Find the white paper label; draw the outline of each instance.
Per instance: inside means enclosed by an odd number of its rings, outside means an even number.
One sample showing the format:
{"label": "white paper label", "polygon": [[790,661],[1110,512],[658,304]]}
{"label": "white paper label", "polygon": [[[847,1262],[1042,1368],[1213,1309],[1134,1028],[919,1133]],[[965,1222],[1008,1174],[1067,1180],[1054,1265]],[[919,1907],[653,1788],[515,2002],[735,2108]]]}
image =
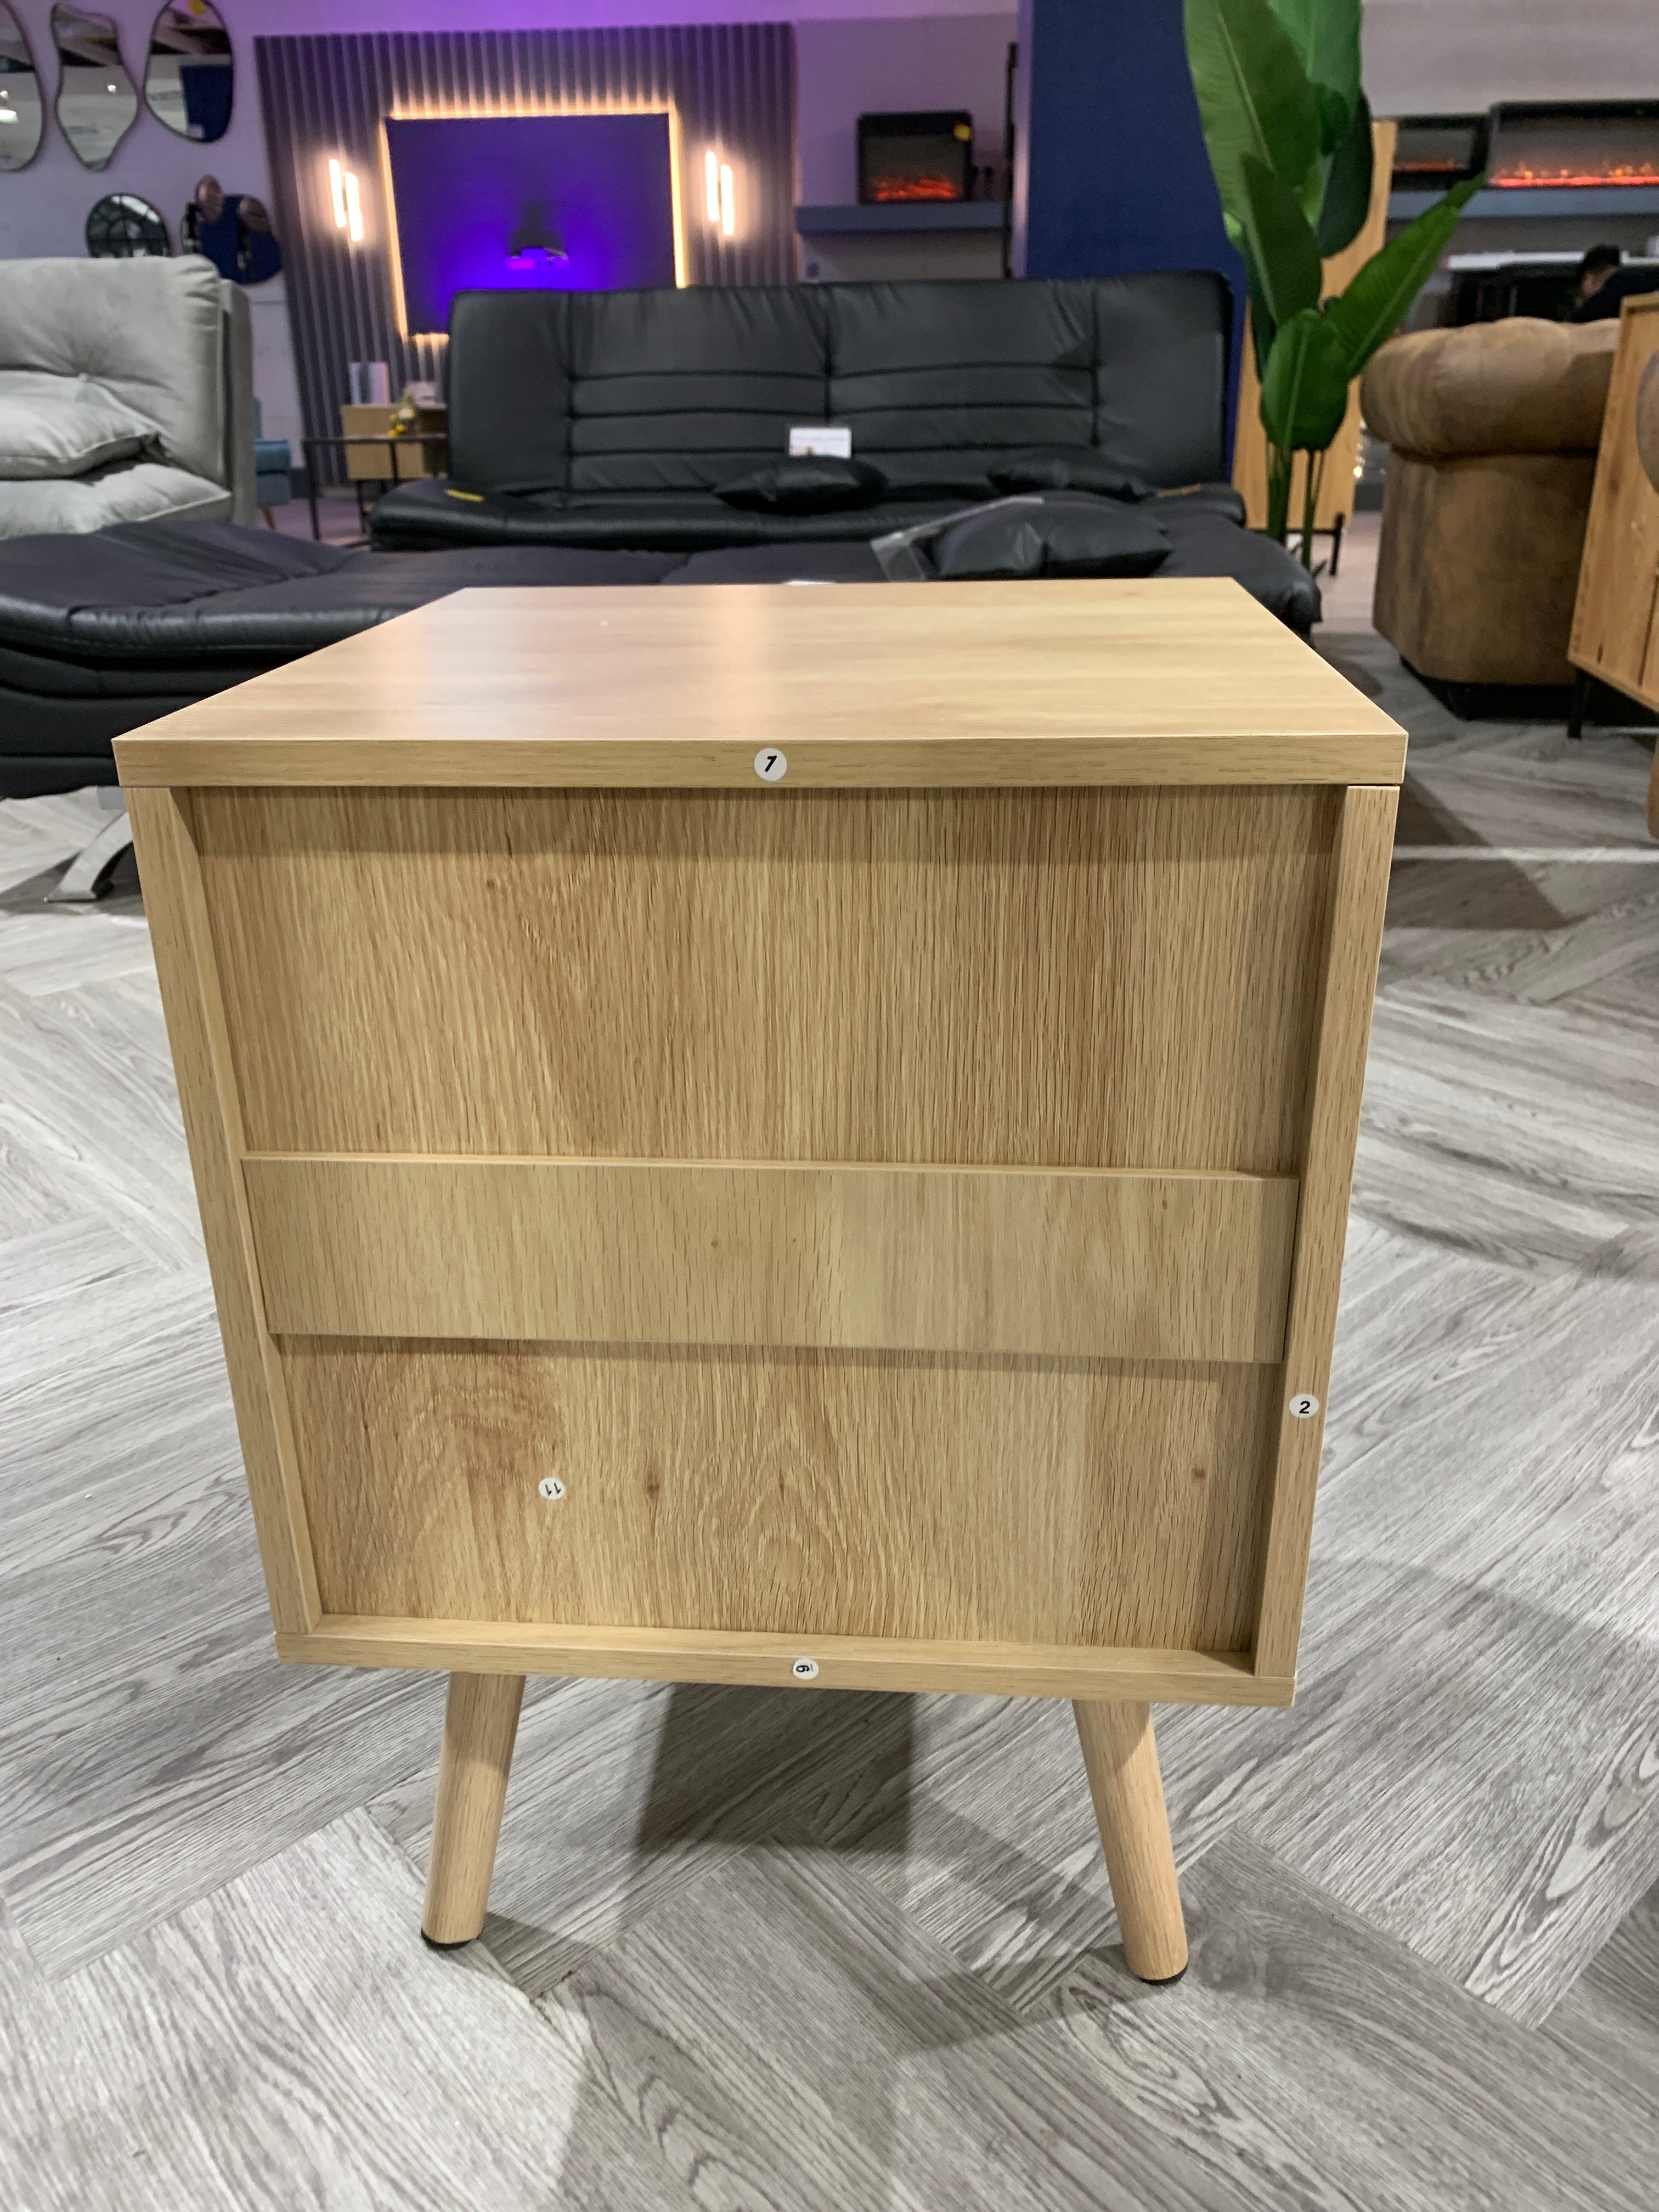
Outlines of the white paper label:
{"label": "white paper label", "polygon": [[562,1499],[566,1494],[566,1485],[559,1477],[550,1475],[542,1479],[538,1485],[539,1495],[544,1499],[553,1501]]}
{"label": "white paper label", "polygon": [[852,432],[849,426],[792,426],[788,434],[788,452],[791,458],[823,457],[850,459],[852,453]]}
{"label": "white paper label", "polygon": [[772,748],[763,748],[755,755],[754,763],[755,772],[763,781],[773,783],[781,781],[786,775],[787,768],[787,757],[781,751]]}
{"label": "white paper label", "polygon": [[1293,1417],[1303,1419],[1309,1419],[1318,1413],[1320,1402],[1318,1398],[1311,1394],[1303,1393],[1292,1396],[1289,1401],[1289,1410]]}
{"label": "white paper label", "polygon": [[792,1673],[795,1680],[805,1681],[816,1678],[819,1673],[818,1662],[809,1657],[800,1657],[793,1663]]}

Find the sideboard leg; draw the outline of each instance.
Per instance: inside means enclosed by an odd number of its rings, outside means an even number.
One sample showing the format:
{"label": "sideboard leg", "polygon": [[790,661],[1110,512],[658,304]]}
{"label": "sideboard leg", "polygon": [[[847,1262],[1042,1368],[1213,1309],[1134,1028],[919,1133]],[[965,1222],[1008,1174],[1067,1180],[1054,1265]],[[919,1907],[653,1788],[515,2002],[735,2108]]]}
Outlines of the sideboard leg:
{"label": "sideboard leg", "polygon": [[457,1674],[450,1677],[422,1925],[423,1938],[435,1948],[453,1948],[473,1940],[482,1929],[498,1842],[508,1775],[525,1685],[524,1676]]}
{"label": "sideboard leg", "polygon": [[1188,1948],[1150,1708],[1146,1703],[1079,1700],[1073,1708],[1129,1969],[1141,1979],[1157,1984],[1179,1978],[1188,1963]]}

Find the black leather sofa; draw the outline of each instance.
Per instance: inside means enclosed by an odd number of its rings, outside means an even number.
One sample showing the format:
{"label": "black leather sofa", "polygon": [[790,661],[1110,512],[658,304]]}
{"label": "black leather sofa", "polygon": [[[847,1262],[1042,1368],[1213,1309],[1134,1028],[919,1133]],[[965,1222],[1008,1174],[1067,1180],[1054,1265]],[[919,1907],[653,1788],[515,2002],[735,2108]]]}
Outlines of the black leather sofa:
{"label": "black leather sofa", "polygon": [[95,533],[0,540],[0,798],[32,796],[116,781],[112,739],[169,712],[459,589],[496,585],[653,583],[681,564],[678,556],[539,549],[470,548],[414,556],[355,551],[230,524],[154,523],[117,526]]}
{"label": "black leather sofa", "polygon": [[[1091,281],[933,283],[574,294],[467,294],[456,300],[448,368],[453,477],[400,486],[374,508],[373,550],[351,552],[228,525],[149,524],[0,544],[0,797],[114,781],[111,740],[128,729],[434,599],[470,586],[880,580],[872,538],[986,500],[1008,458],[1036,449],[1139,480],[1169,548],[1159,576],[1231,575],[1304,637],[1319,614],[1317,586],[1285,550],[1243,529],[1242,501],[1222,483],[1228,294],[1213,274],[1178,271]],[[791,425],[830,420],[851,425],[854,455],[875,463],[887,485],[877,498],[836,513],[777,514],[737,508],[717,495],[732,477],[783,458]]]}
{"label": "black leather sofa", "polygon": [[[1226,476],[1224,419],[1231,298],[1213,272],[1174,271],[1073,281],[936,281],[577,293],[464,292],[453,303],[447,364],[450,477],[398,486],[373,510],[373,544],[383,548],[525,544],[679,550],[864,538],[993,495],[992,469],[1025,448],[1075,448],[1160,489],[1217,482]],[[888,483],[878,502],[832,514],[754,513],[724,502],[718,488],[785,455],[792,425],[834,423],[850,428],[854,459],[875,465]]]}

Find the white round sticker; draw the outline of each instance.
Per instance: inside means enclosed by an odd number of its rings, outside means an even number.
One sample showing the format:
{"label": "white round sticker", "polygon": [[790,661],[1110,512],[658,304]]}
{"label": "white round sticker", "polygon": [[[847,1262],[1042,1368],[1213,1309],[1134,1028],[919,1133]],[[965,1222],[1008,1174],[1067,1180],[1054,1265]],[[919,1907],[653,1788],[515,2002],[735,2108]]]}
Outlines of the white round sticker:
{"label": "white round sticker", "polygon": [[544,1499],[553,1501],[562,1499],[566,1494],[566,1485],[559,1477],[550,1475],[541,1480],[538,1486],[539,1493]]}
{"label": "white round sticker", "polygon": [[793,1664],[792,1674],[796,1680],[805,1681],[816,1678],[819,1672],[818,1662],[809,1657],[798,1658]]}
{"label": "white round sticker", "polygon": [[1311,1394],[1303,1393],[1292,1396],[1289,1402],[1289,1410],[1293,1417],[1304,1419],[1310,1418],[1319,1412],[1320,1400]]}
{"label": "white round sticker", "polygon": [[763,748],[755,755],[754,765],[756,773],[761,779],[769,782],[778,782],[786,775],[787,768],[787,757],[783,752],[773,748]]}

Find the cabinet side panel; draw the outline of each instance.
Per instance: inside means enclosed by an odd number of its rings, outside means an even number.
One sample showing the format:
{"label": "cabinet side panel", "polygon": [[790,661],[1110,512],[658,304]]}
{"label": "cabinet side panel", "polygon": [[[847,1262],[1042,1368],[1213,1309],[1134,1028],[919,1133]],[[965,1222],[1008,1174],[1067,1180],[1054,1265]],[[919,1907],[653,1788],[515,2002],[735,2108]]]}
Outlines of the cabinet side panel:
{"label": "cabinet side panel", "polygon": [[1659,307],[1644,301],[1633,303],[1623,314],[1602,430],[1571,635],[1571,654],[1575,664],[1650,707],[1659,708],[1659,492],[1649,481],[1638,452],[1635,430],[1636,399],[1644,374],[1659,351]]}
{"label": "cabinet side panel", "polygon": [[196,1188],[254,1517],[274,1622],[280,1634],[311,1628],[320,1612],[295,1463],[281,1361],[265,1328],[240,1169],[241,1126],[219,982],[213,956],[187,795],[164,789],[139,789],[126,794]]}

